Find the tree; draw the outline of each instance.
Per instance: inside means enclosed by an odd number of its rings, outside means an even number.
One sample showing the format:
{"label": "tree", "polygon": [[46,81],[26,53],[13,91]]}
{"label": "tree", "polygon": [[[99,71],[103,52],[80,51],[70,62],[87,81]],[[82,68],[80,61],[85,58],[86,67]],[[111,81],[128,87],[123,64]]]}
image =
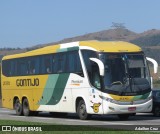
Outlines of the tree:
{"label": "tree", "polygon": [[110,27],[113,27],[115,29],[126,29],[125,25],[124,27],[125,23],[120,23],[112,22],[112,26]]}

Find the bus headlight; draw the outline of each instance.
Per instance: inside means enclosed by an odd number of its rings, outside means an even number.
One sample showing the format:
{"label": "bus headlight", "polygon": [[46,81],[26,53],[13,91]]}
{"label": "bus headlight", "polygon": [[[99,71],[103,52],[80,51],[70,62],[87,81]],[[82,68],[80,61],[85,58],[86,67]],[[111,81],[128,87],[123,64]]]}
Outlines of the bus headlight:
{"label": "bus headlight", "polygon": [[113,103],[119,104],[117,103],[119,102],[113,99],[109,98],[106,97],[106,101]]}
{"label": "bus headlight", "polygon": [[118,104],[118,101],[115,100],[107,97],[101,96],[99,97],[109,102],[113,103]]}

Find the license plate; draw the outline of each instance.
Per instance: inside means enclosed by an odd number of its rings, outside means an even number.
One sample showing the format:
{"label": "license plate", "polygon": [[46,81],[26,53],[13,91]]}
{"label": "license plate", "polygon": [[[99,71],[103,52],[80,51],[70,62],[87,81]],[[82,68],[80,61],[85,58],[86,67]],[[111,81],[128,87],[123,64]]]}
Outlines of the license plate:
{"label": "license plate", "polygon": [[128,107],[128,111],[136,111],[136,107]]}

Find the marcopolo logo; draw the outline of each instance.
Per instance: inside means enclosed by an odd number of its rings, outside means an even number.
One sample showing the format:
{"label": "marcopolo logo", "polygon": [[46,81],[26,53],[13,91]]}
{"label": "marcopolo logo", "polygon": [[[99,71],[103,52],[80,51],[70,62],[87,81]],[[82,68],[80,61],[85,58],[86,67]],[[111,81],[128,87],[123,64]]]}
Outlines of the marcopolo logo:
{"label": "marcopolo logo", "polygon": [[39,86],[39,79],[37,78],[33,78],[35,79],[18,79],[16,80],[16,84],[18,87],[25,86]]}

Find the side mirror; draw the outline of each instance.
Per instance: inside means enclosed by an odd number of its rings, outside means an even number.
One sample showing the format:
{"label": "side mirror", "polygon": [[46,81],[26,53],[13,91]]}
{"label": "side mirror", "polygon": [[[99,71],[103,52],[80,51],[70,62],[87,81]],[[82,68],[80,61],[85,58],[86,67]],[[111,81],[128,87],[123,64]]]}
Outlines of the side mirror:
{"label": "side mirror", "polygon": [[152,63],[154,68],[154,73],[156,74],[158,71],[158,65],[157,61],[151,58],[147,57],[145,58]]}
{"label": "side mirror", "polygon": [[96,58],[89,58],[89,59],[97,64],[99,68],[100,76],[104,76],[104,65],[102,61]]}
{"label": "side mirror", "polygon": [[[153,64],[154,71],[155,75],[158,71],[158,65],[157,61],[154,60],[154,59],[147,57],[145,58]],[[153,88],[153,78],[151,76],[151,88]]]}

